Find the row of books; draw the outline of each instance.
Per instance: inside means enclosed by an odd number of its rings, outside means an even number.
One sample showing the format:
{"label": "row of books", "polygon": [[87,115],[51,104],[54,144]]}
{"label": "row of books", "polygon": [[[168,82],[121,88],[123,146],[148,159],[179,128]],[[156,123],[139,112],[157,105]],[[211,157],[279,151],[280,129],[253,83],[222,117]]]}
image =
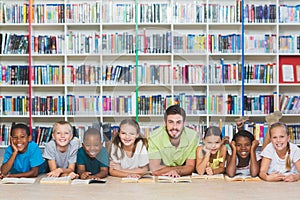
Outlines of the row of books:
{"label": "row of books", "polygon": [[173,38],[173,52],[176,53],[206,53],[207,51],[206,46],[207,38],[205,34],[193,34],[189,33],[185,35],[174,35]]}
{"label": "row of books", "polygon": [[100,33],[91,33],[75,32],[71,30],[69,30],[66,36],[66,52],[70,54],[96,54],[100,52]]}
{"label": "row of books", "polygon": [[277,49],[277,45],[278,43],[276,34],[261,34],[259,35],[245,35],[245,52],[248,53],[276,53]]}
{"label": "row of books", "polygon": [[32,53],[35,54],[63,54],[64,52],[65,40],[65,36],[63,35],[39,35],[37,36],[32,36]]}
{"label": "row of books", "polygon": [[[164,110],[174,102],[183,106],[188,114],[206,114],[206,105],[208,105],[208,114],[239,114],[241,111],[241,101],[237,94],[211,94],[207,100],[205,94],[194,95],[182,93],[175,95],[140,95],[138,98],[138,114],[143,115],[159,115],[164,113]],[[92,96],[75,95],[69,94],[66,97],[66,111],[68,115],[98,115],[101,113],[111,115],[135,114],[135,94],[127,95],[109,96],[105,95],[101,97],[96,95]],[[34,96],[32,99],[33,115],[64,115],[64,96],[48,96],[42,97]],[[244,95],[244,109],[246,114],[268,114],[274,112],[274,95],[254,95],[250,96]],[[28,114],[28,105],[29,101],[27,96],[0,96],[1,115],[24,115]],[[299,112],[299,106],[298,97],[288,98],[282,98],[280,106],[282,111],[293,112]],[[291,110],[293,108],[296,110]]]}
{"label": "row of books", "polygon": [[[105,53],[114,53],[131,54],[135,53],[135,47],[136,49],[135,42],[135,36],[131,33],[125,32],[121,32],[123,33],[110,33],[112,34],[107,33],[103,33],[102,36],[102,52]],[[138,36],[139,44],[139,51],[142,51],[144,44],[144,40],[141,39],[142,36]]]}
{"label": "row of books", "polygon": [[0,63],[0,85],[27,85],[28,83],[28,66],[18,65],[1,65]]}
{"label": "row of books", "polygon": [[[96,115],[100,114],[101,110],[101,97],[99,96],[93,95],[95,96],[89,95],[90,96],[76,95],[68,94],[66,98],[67,108],[66,106],[66,111],[68,115]],[[102,97],[103,101],[103,108],[104,106],[104,101],[105,97]]]}
{"label": "row of books", "polygon": [[281,112],[285,114],[300,114],[300,96],[286,95],[283,94],[279,96],[280,107],[279,107]]}
{"label": "row of books", "polygon": [[138,19],[140,23],[167,23],[171,21],[169,13],[171,13],[171,11],[170,4],[166,3],[139,3],[138,6],[137,15],[138,13]]}
{"label": "row of books", "polygon": [[[32,115],[63,115],[64,113],[64,96],[36,96],[32,97]],[[25,116],[29,114],[29,100],[28,96],[0,96],[0,115],[18,115]]]}
{"label": "row of books", "polygon": [[[147,34],[145,29],[144,33],[138,36],[139,44],[138,49],[139,53],[170,53],[174,50],[174,53],[203,53],[207,52],[214,53],[241,53],[241,34],[235,34],[223,35],[219,34],[208,34],[208,41],[206,41],[206,36],[203,34],[198,35],[194,34],[188,34],[185,36],[174,36],[172,41],[172,32],[168,31],[160,34]],[[135,54],[136,39],[134,35],[127,32],[107,34],[103,33],[100,41],[100,33],[95,33],[91,34],[75,32],[69,30],[66,36],[66,52],[69,54],[97,54],[101,52],[105,54]],[[65,39],[64,35],[40,35],[38,36],[32,36],[32,50],[33,54],[64,54]],[[245,35],[245,47],[246,53],[275,53],[277,49],[277,39],[276,34],[265,34],[261,35]],[[28,54],[28,35],[21,35],[9,33],[0,33],[0,50],[2,54]],[[297,35],[296,38],[289,36],[281,36],[279,42],[280,50],[287,48],[289,52],[299,51],[300,36]],[[206,42],[208,43],[207,48],[206,50]],[[99,49],[102,44],[102,50]]]}
{"label": "row of books", "polygon": [[27,54],[29,49],[27,48],[29,47],[28,42],[29,42],[28,37],[30,36],[21,34],[5,33],[0,33],[0,54]]}
{"label": "row of books", "polygon": [[124,2],[120,3],[115,3],[111,1],[106,3],[103,2],[102,7],[102,18],[101,18],[104,23],[134,23],[136,14],[135,5],[132,3],[128,3]]}
{"label": "row of books", "polygon": [[273,93],[272,95],[250,95],[252,96],[246,95],[244,97],[244,108],[245,114],[269,114],[274,112],[274,107],[275,105],[276,107]]}
{"label": "row of books", "polygon": [[177,64],[177,65],[173,67],[173,83],[176,84],[202,84],[207,83],[208,80],[213,80],[209,78],[211,77],[207,77],[210,66],[208,68],[206,65],[200,64]]}
{"label": "row of books", "polygon": [[[38,3],[32,5],[33,15],[32,22],[35,23],[64,23],[65,21],[65,4],[61,3],[50,3],[52,4],[47,3],[47,4]],[[29,9],[29,5],[27,4],[26,3],[26,7],[27,11]],[[17,16],[19,16],[15,14],[15,18]],[[28,18],[27,21],[28,23]]]}
{"label": "row of books", "polygon": [[241,38],[241,34],[231,34],[227,35],[217,34],[209,34],[208,37],[208,52],[211,53],[240,53],[241,51],[241,46],[242,42]]}
{"label": "row of books", "polygon": [[[64,51],[64,36],[62,35],[40,35],[36,36],[32,36],[32,44],[31,46],[33,55],[34,54],[62,54]],[[0,50],[1,54],[27,54],[29,50],[28,39],[28,35],[19,34],[7,33],[0,33]]]}
{"label": "row of books", "polygon": [[245,23],[275,23],[277,18],[277,9],[276,4],[263,4],[265,5],[259,4],[247,4],[245,5],[244,14],[244,19]]}
{"label": "row of books", "polygon": [[[33,66],[33,83],[36,85],[41,85],[64,84],[64,67],[61,65],[44,65],[40,66]],[[27,72],[28,71],[28,67],[26,67]]]}
{"label": "row of books", "polygon": [[280,35],[279,38],[279,53],[299,53],[300,51],[300,36],[299,34],[297,35]]}
{"label": "row of books", "polygon": [[[213,84],[228,83],[232,84],[237,83],[241,80],[241,72],[242,72],[240,63],[225,63],[224,59],[222,57],[220,60],[220,63],[217,63],[209,65],[208,70],[209,71],[208,76],[208,82]],[[206,73],[204,77],[206,78],[207,74]]]}
{"label": "row of books", "polygon": [[108,96],[103,96],[103,114],[112,115],[129,115],[134,114],[132,113],[136,111],[132,109],[133,105],[133,98],[130,94],[130,96],[120,96],[116,97]]}
{"label": "row of books", "polygon": [[[136,84],[136,73],[138,73],[138,84],[171,84],[172,82],[175,84],[202,84],[209,83],[213,84],[226,83],[234,84],[240,82],[242,77],[242,68],[241,63],[226,63],[222,57],[220,63],[215,63],[210,65],[194,64],[178,64],[172,67],[168,64],[151,64],[145,63],[138,65],[138,69],[136,69],[135,65],[108,65],[102,66],[85,64],[79,65],[68,65],[66,68],[62,65],[37,65],[33,66],[33,83],[37,85],[62,84],[66,83],[72,85],[92,85],[105,84],[109,85],[116,84]],[[246,64],[244,67],[244,77],[245,83],[274,83],[274,71],[276,67],[276,63],[267,63],[265,64]],[[2,65],[0,72],[0,84],[5,85],[24,85],[28,84],[28,66],[20,65]]]}
{"label": "row of books", "polygon": [[[187,2],[174,2],[172,7],[167,3],[139,3],[136,12],[134,3],[95,2],[73,3],[36,4],[32,4],[34,13],[33,18],[33,23],[64,23],[65,21],[68,23],[97,23],[101,22],[108,23],[135,23],[135,15],[138,15],[138,23],[169,23],[171,20],[175,23],[203,23],[207,22],[218,23],[234,23],[241,22],[242,7],[241,0],[237,0],[230,4],[209,3],[208,4],[195,1]],[[290,23],[299,22],[299,16],[292,13],[299,13],[299,5],[279,4],[268,4],[245,4],[244,17],[246,23],[272,23],[276,22],[277,14],[277,7],[278,8],[279,23]],[[0,2],[0,23],[28,23],[28,15],[29,3],[24,3],[8,4],[4,2]],[[172,19],[167,16],[172,10]]]}
{"label": "row of books", "polygon": [[242,15],[241,8],[241,1],[239,0],[238,1],[234,1],[230,4],[228,5],[213,3],[209,3],[207,7],[207,18],[208,22],[213,23],[234,23],[241,22],[241,13]]}
{"label": "row of books", "polygon": [[141,53],[172,53],[172,34],[170,30],[164,33],[156,33],[147,33],[145,28],[142,33],[138,35],[137,41],[135,35],[132,33],[127,32],[117,33],[106,33],[102,34],[102,51],[103,53],[134,54],[136,47],[136,42],[138,43],[137,51]]}
{"label": "row of books", "polygon": [[207,101],[208,108],[207,113],[210,114],[222,115],[231,114],[237,115],[241,113],[241,99],[235,94],[213,94],[208,96]]}
{"label": "row of books", "polygon": [[[86,85],[91,84],[95,85],[100,83],[111,84],[122,83],[135,84],[136,75],[136,70],[133,65],[123,66],[119,65],[113,66],[108,65],[102,68],[100,66],[90,65],[67,65],[66,78],[68,84],[82,84]],[[209,83],[237,83],[240,81],[241,73],[241,66],[239,63],[225,64],[223,60],[220,64],[209,65],[207,70],[207,66],[198,64],[182,65],[177,64],[177,65],[173,67],[173,82],[176,84],[186,83],[191,84],[207,83],[207,74],[209,74]],[[139,65],[138,70],[138,78],[139,84],[170,84],[170,73],[172,73],[172,69],[170,65],[157,65],[144,63],[144,65]],[[40,85],[55,84],[62,84],[64,77],[63,73],[64,71],[63,66],[51,65],[47,65],[43,66],[33,66],[34,72],[34,84]],[[249,64],[244,67],[245,76],[244,78],[246,83],[273,83],[273,71],[275,63],[269,64]],[[28,66],[2,66],[2,84],[27,84]]]}
{"label": "row of books", "polygon": [[274,79],[275,75],[274,73],[276,68],[276,63],[269,63],[265,64],[248,64],[244,66],[244,77],[245,83],[265,83],[269,84],[270,83],[274,83],[275,77]]}
{"label": "row of books", "polygon": [[101,19],[101,2],[86,2],[82,3],[78,2],[76,3],[67,3],[66,6],[66,23],[100,23]]}
{"label": "row of books", "polygon": [[299,23],[300,21],[300,5],[293,5],[283,4],[283,3],[279,5],[278,13],[279,17],[278,16],[279,23]]}

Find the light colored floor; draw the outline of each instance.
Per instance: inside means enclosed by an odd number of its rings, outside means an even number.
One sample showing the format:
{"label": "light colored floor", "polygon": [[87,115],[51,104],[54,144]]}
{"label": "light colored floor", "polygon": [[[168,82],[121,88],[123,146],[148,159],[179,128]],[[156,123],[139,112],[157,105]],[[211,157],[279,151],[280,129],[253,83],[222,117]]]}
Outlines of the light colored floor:
{"label": "light colored floor", "polygon": [[226,182],[222,180],[195,180],[191,183],[179,183],[175,184],[169,183],[120,183],[120,178],[108,177],[106,184],[80,185],[43,185],[39,184],[38,179],[35,184],[22,185],[20,184],[0,185],[0,200],[38,200],[36,199],[51,200],[70,199],[74,200],[78,199],[83,200],[97,200],[101,199],[116,200],[133,200],[158,199],[171,200],[178,199],[182,200],[197,199],[211,199],[215,200],[236,199],[273,199],[284,199],[288,200],[295,199],[300,199],[300,182],[291,183],[277,182],[279,183],[259,182]]}

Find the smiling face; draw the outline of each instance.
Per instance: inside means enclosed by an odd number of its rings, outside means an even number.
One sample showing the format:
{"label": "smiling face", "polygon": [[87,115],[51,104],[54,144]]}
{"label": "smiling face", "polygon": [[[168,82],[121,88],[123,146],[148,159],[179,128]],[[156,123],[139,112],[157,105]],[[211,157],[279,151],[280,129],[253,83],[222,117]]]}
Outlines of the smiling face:
{"label": "smiling face", "polygon": [[237,153],[240,157],[245,159],[246,158],[250,155],[251,145],[251,141],[248,137],[240,136],[236,138],[236,142],[235,146],[236,146]]}
{"label": "smiling face", "polygon": [[27,134],[26,130],[25,130],[21,128],[17,128],[13,130],[12,135],[11,134],[13,144],[17,147],[18,151],[18,152],[23,153],[27,150],[27,147],[30,140],[30,138]]}
{"label": "smiling face", "polygon": [[210,135],[211,136],[207,136],[204,140],[205,148],[210,151],[211,154],[216,154],[217,152],[220,148],[222,144],[222,141],[220,136]]}
{"label": "smiling face", "polygon": [[171,139],[176,139],[180,138],[181,135],[184,127],[184,123],[183,116],[182,116],[179,114],[176,114],[172,115],[168,115],[167,118],[166,123],[165,121],[167,131],[170,138]]}
{"label": "smiling face", "polygon": [[100,151],[102,147],[102,143],[101,140],[100,135],[90,134],[86,136],[84,140],[83,147],[85,151],[88,155],[89,157],[93,158],[97,157],[96,156]]}
{"label": "smiling face", "polygon": [[136,127],[133,126],[129,124],[123,124],[120,128],[120,132],[119,134],[120,140],[124,146],[125,147],[133,147],[135,141],[138,137],[139,135],[137,131]]}
{"label": "smiling face", "polygon": [[289,136],[286,131],[286,128],[282,126],[278,126],[271,129],[270,133],[271,137],[271,143],[272,143],[274,147],[277,152],[286,151],[287,147],[287,143],[289,142]]}
{"label": "smiling face", "polygon": [[60,151],[62,151],[66,150],[67,147],[73,136],[71,132],[71,127],[67,124],[62,124],[64,125],[58,124],[54,130],[52,136],[55,141],[57,146]]}

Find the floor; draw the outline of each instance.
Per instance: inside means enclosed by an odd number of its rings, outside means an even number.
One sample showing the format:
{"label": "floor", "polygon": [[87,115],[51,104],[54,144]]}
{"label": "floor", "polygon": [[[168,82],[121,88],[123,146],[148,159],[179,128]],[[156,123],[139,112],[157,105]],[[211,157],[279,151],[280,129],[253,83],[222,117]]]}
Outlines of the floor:
{"label": "floor", "polygon": [[275,183],[262,181],[258,182],[226,182],[222,180],[194,180],[190,183],[121,183],[119,178],[109,177],[108,176],[106,184],[78,185],[45,185],[39,184],[38,179],[35,184],[22,185],[20,184],[0,185],[0,199],[11,200],[32,200],[39,199],[48,200],[70,199],[74,200],[81,199],[97,200],[102,199],[116,200],[123,199],[137,200],[146,199],[164,199],[166,200],[183,199],[187,200],[192,199],[218,199],[222,200],[229,199],[281,199],[286,199],[291,200],[300,198],[300,182],[290,183],[279,182]]}

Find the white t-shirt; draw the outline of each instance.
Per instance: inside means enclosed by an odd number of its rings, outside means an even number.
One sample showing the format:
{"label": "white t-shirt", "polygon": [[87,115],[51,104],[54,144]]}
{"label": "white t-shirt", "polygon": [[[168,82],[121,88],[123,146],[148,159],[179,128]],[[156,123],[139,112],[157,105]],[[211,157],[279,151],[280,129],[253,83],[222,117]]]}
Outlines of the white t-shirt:
{"label": "white t-shirt", "polygon": [[289,172],[288,173],[285,167],[286,161],[287,160],[279,158],[274,147],[272,143],[269,143],[261,153],[261,156],[264,157],[271,159],[271,162],[268,170],[268,174],[270,174],[273,172],[278,172],[282,174],[297,174],[299,173],[296,168],[294,164],[294,163],[300,159],[300,148],[296,145],[292,143],[288,143],[290,144],[290,151],[291,167],[291,171]]}
{"label": "white t-shirt", "polygon": [[[114,155],[115,149],[116,148],[114,144],[112,144],[111,151],[110,159],[114,162],[116,163],[120,163],[122,168],[125,169],[132,169],[146,166],[149,162],[149,161],[148,155],[146,147],[142,145],[144,143],[141,141],[139,141],[136,146],[135,152],[131,158],[127,157],[126,153],[124,151],[124,156],[122,159],[116,159],[118,158]],[[120,147],[117,152],[119,158],[121,157],[121,152]]]}
{"label": "white t-shirt", "polygon": [[[238,168],[238,166],[236,169],[236,175],[250,176],[250,161],[249,159],[249,164],[247,166]],[[261,160],[261,156],[259,152],[256,152],[256,159],[257,161]],[[236,165],[237,167],[239,163],[239,162],[238,158],[236,158]]]}

